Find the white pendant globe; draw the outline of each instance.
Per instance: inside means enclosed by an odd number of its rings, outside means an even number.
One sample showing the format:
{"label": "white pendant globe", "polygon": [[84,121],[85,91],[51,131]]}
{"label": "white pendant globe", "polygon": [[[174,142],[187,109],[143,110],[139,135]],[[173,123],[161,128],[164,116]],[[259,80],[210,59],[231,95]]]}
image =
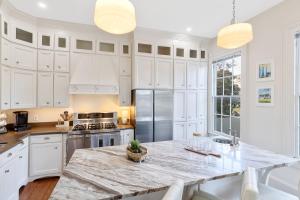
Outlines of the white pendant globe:
{"label": "white pendant globe", "polygon": [[109,33],[116,34],[123,34],[128,33],[133,31],[136,27],[135,9],[132,3],[128,0],[97,0],[95,7],[94,20],[96,26],[105,31]]}
{"label": "white pendant globe", "polygon": [[250,42],[253,38],[253,34],[252,25],[248,23],[235,23],[221,29],[218,34],[217,39],[217,46],[227,49],[233,49],[238,48]]}

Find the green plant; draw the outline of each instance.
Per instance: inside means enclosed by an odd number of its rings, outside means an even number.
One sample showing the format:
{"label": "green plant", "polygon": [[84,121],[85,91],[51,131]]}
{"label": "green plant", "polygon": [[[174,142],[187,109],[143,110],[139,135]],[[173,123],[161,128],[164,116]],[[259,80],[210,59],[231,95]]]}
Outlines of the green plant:
{"label": "green plant", "polygon": [[141,151],[140,146],[140,142],[137,140],[132,140],[130,144],[130,149],[131,147],[132,152],[136,153],[140,153]]}

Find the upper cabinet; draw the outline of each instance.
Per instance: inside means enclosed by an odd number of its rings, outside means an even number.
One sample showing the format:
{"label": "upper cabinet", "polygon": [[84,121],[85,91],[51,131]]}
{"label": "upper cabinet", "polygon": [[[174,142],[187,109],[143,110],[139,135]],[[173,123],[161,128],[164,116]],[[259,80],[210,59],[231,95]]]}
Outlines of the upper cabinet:
{"label": "upper cabinet", "polygon": [[68,107],[69,103],[69,74],[63,73],[55,73],[54,76],[54,107]]}
{"label": "upper cabinet", "polygon": [[70,41],[69,43],[69,36],[65,35],[56,34],[55,36],[55,40],[54,49],[60,51],[68,51],[70,50],[69,45]]}
{"label": "upper cabinet", "polygon": [[[53,107],[53,73],[51,72],[39,72],[38,74],[38,78],[37,97],[38,95],[37,101],[38,107]],[[67,95],[67,94],[68,93],[64,94]]]}
{"label": "upper cabinet", "polygon": [[155,57],[162,58],[168,58],[172,59],[173,57],[173,49],[172,45],[168,45],[158,44],[155,47]]}
{"label": "upper cabinet", "polygon": [[188,50],[188,59],[191,60],[200,61],[199,54],[199,49],[195,47],[189,47]]}
{"label": "upper cabinet", "polygon": [[204,49],[200,49],[200,60],[203,61],[208,61],[208,51]]}
{"label": "upper cabinet", "polygon": [[124,41],[120,42],[120,46],[119,44],[120,50],[119,55],[122,56],[132,57],[131,56],[131,46],[130,42],[125,42]]}
{"label": "upper cabinet", "polygon": [[73,52],[90,53],[94,53],[95,51],[95,40],[92,40],[80,38],[72,37],[71,47],[72,51]]}
{"label": "upper cabinet", "polygon": [[2,15],[1,18],[1,34],[3,38],[10,39],[11,35],[11,26],[10,22],[6,17]]}
{"label": "upper cabinet", "polygon": [[129,57],[120,57],[120,61],[119,66],[120,64],[119,68],[120,66],[120,75],[123,76],[131,76],[131,58]]}
{"label": "upper cabinet", "polygon": [[155,59],[155,88],[158,89],[173,89],[173,60],[171,59],[157,59],[159,58]]}
{"label": "upper cabinet", "polygon": [[69,52],[55,52],[54,55],[54,71],[59,72],[69,72]]}
{"label": "upper cabinet", "polygon": [[187,89],[198,89],[198,72],[200,64],[200,62],[196,62],[190,61],[187,64]]}
{"label": "upper cabinet", "polygon": [[28,25],[19,25],[15,23],[13,26],[13,32],[12,30],[13,41],[17,43],[31,47],[37,48],[37,34],[36,30],[32,27]]}
{"label": "upper cabinet", "polygon": [[135,55],[145,56],[149,56],[153,57],[154,55],[154,45],[150,42],[142,41],[139,41],[135,42]]}
{"label": "upper cabinet", "polygon": [[39,32],[38,35],[38,48],[41,49],[53,50],[54,46],[54,36],[52,34]]}
{"label": "upper cabinet", "polygon": [[54,56],[54,52],[53,51],[43,50],[38,50],[38,70],[41,71],[53,71]]}
{"label": "upper cabinet", "polygon": [[206,62],[202,62],[201,61],[200,66],[198,69],[198,89],[207,90],[207,82],[208,70],[207,72],[208,68],[208,63]]}
{"label": "upper cabinet", "polygon": [[10,100],[11,92],[11,70],[10,68],[5,66],[1,66],[1,77],[0,81],[1,87],[1,110],[5,110],[10,109],[11,99]]}
{"label": "upper cabinet", "polygon": [[97,48],[96,52],[100,54],[109,55],[117,55],[117,50],[118,52],[117,46],[117,42],[115,41],[97,41]]}
{"label": "upper cabinet", "polygon": [[13,57],[13,66],[19,68],[31,70],[36,70],[37,68],[37,51],[35,48],[31,48],[26,46],[15,44],[14,44],[12,49]]}
{"label": "upper cabinet", "polygon": [[187,49],[183,46],[176,46],[175,44],[174,49],[174,58],[177,59],[186,59],[187,57]]}
{"label": "upper cabinet", "polygon": [[13,44],[7,40],[2,38],[1,41],[1,64],[5,65],[10,66],[13,64],[12,57],[12,46]]}
{"label": "upper cabinet", "polygon": [[154,68],[155,62],[154,64],[154,59],[152,58],[141,56],[136,56],[135,59],[134,71],[133,80],[134,89],[152,89],[155,87],[154,84],[154,74],[155,72]]}
{"label": "upper cabinet", "polygon": [[174,89],[186,89],[186,77],[187,73],[186,72],[186,68],[187,62],[182,60],[175,60],[174,63]]}

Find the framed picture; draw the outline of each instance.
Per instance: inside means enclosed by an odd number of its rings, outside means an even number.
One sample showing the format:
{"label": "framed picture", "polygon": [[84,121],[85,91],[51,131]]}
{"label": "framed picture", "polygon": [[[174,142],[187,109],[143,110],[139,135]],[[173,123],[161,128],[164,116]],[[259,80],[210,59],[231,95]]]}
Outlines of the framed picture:
{"label": "framed picture", "polygon": [[271,60],[266,60],[262,61],[257,64],[257,68],[256,72],[257,76],[257,81],[270,81],[274,80],[275,74],[274,65],[274,61],[270,59]]}
{"label": "framed picture", "polygon": [[257,106],[274,106],[274,88],[272,87],[261,87],[257,88]]}

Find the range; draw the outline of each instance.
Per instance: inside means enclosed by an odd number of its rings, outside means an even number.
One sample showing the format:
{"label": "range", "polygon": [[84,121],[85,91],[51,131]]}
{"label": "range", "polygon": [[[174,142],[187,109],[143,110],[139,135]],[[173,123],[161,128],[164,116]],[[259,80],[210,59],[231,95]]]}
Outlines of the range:
{"label": "range", "polygon": [[74,113],[73,129],[68,133],[67,140],[67,156],[66,160],[68,164],[71,157],[76,149],[86,148],[90,148],[108,146],[120,145],[121,139],[120,131],[117,127],[117,112],[110,112],[108,113]]}

